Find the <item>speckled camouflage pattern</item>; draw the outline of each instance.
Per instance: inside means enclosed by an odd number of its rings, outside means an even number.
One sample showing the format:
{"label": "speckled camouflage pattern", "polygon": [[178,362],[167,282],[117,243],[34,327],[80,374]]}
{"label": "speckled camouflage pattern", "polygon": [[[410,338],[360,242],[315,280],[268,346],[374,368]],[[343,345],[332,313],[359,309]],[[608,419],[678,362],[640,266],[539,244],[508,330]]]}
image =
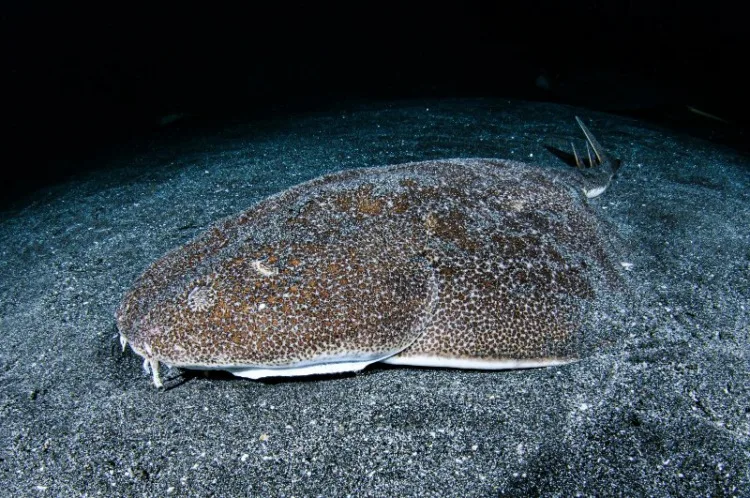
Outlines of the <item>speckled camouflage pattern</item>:
{"label": "speckled camouflage pattern", "polygon": [[221,221],[191,242],[159,259],[138,279],[116,313],[122,338],[147,360],[191,368],[243,366],[286,367],[351,359],[374,361],[395,355],[407,364],[409,357],[466,358],[480,361],[570,359],[581,353],[579,326],[587,308],[616,278],[607,235],[587,201],[580,175],[496,159],[455,159],[343,171],[310,181],[266,199],[238,216]]}

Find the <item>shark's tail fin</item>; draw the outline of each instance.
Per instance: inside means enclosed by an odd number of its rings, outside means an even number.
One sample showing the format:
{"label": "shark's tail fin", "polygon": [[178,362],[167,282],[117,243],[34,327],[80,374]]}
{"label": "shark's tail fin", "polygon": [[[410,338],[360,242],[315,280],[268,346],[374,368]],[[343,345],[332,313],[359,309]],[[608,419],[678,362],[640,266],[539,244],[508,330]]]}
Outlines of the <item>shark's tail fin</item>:
{"label": "shark's tail fin", "polygon": [[585,125],[580,118],[576,116],[576,121],[586,137],[586,147],[587,157],[581,159],[575,147],[571,141],[571,145],[576,165],[582,172],[587,181],[587,186],[583,188],[585,194],[589,199],[600,195],[607,189],[619,167],[622,162],[618,159],[609,157],[605,152],[601,145],[591,132]]}

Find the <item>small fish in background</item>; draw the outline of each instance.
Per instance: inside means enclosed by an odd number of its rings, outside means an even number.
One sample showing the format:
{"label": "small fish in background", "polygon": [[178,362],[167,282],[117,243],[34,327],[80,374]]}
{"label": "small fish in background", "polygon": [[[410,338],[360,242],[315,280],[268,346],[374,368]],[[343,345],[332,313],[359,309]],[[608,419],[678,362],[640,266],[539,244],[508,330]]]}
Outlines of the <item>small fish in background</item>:
{"label": "small fish in background", "polygon": [[179,112],[181,113],[174,113],[161,116],[158,123],[160,127],[164,127],[185,119],[186,118],[190,117],[190,114]]}
{"label": "small fish in background", "polygon": [[580,359],[590,345],[585,330],[593,309],[616,293],[621,281],[612,232],[588,203],[607,189],[620,163],[609,156],[580,119],[576,119],[586,138],[587,154],[581,158],[573,147],[576,169],[546,168],[503,159],[459,158],[347,170],[319,177],[267,198],[241,214],[219,221],[192,241],[157,260],[136,281],[115,313],[122,343],[141,357],[157,388],[162,385],[158,364],[189,369],[227,371],[237,376],[255,379],[358,371],[375,362],[400,365],[491,370],[559,365]]}

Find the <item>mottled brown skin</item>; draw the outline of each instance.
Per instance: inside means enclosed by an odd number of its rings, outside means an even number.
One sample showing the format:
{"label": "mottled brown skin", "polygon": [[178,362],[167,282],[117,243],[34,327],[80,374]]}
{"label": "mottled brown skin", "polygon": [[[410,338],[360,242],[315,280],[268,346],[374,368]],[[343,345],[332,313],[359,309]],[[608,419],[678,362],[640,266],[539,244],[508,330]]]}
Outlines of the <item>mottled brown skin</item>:
{"label": "mottled brown skin", "polygon": [[615,275],[607,237],[586,201],[584,178],[575,172],[544,169],[517,162],[491,159],[455,159],[344,171],[307,182],[269,198],[236,217],[225,219],[191,242],[158,260],[140,277],[116,313],[121,336],[144,358],[177,366],[219,368],[235,365],[285,367],[347,357],[376,359],[394,355],[408,362],[408,357],[466,358],[480,361],[568,359],[580,354],[580,325],[588,304],[596,300]]}

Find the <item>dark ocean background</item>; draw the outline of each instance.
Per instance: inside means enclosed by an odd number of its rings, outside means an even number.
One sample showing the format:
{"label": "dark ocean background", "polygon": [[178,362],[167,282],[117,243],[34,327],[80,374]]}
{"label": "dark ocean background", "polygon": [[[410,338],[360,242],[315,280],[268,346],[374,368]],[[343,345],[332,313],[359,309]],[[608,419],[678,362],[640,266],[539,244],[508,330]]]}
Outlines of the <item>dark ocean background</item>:
{"label": "dark ocean background", "polygon": [[345,108],[354,103],[392,102],[402,99],[488,97],[562,103],[629,116],[691,134],[747,152],[748,98],[744,69],[749,37],[740,5],[726,1],[708,3],[621,1],[603,2],[457,2],[443,6],[432,4],[376,3],[336,6],[255,3],[245,8],[152,5],[86,6],[13,3],[4,6],[1,17],[4,141],[6,180],[2,186],[6,203],[81,171],[106,168],[102,160],[153,142],[219,129],[229,123]]}
{"label": "dark ocean background", "polygon": [[[373,3],[336,6],[248,3],[243,9],[207,4],[4,5],[0,14],[3,131],[0,235],[0,496],[750,496],[750,170],[746,65],[749,32],[739,4],[635,1],[427,5]],[[610,154],[624,162],[609,190],[589,204],[620,242],[622,278],[628,292],[612,297],[612,312],[596,315],[602,347],[581,361],[560,367],[496,372],[371,366],[359,374],[262,382],[162,368],[166,389],[155,389],[135,353],[121,352],[114,312],[133,282],[151,263],[221,219],[306,180],[342,169],[457,157],[495,157],[527,162],[543,168],[565,167],[555,150],[584,142],[574,116],[582,118]]]}

